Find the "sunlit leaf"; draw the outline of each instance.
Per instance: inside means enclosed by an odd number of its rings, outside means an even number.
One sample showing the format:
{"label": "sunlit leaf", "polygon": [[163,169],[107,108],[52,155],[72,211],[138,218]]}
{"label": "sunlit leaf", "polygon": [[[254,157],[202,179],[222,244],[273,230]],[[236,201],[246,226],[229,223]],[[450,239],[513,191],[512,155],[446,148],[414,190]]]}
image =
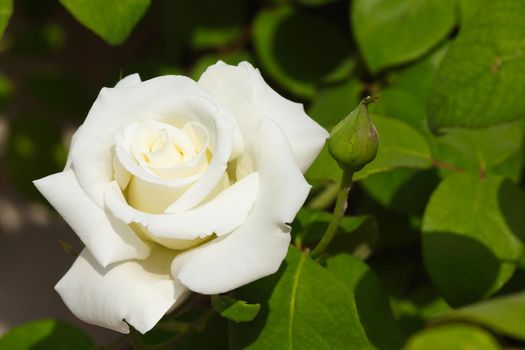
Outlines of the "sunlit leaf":
{"label": "sunlit leaf", "polygon": [[78,350],[87,350],[92,349],[94,345],[89,336],[79,329],[61,321],[49,319],[33,321],[14,328],[13,328],[0,338],[0,350],[36,350],[40,349],[67,350],[73,349]]}
{"label": "sunlit leaf", "polygon": [[352,349],[363,349],[369,345],[365,332],[360,323],[353,295],[348,287],[333,273],[314,262],[303,252],[290,248],[284,265],[276,274],[241,288],[239,295],[245,300],[256,300],[261,303],[261,314],[251,323],[241,323],[232,325],[231,348],[236,349]]}
{"label": "sunlit leaf", "polygon": [[478,127],[499,124],[523,118],[525,117],[525,44],[525,34],[525,3],[521,1],[508,0],[488,1],[472,19],[468,21],[461,30],[457,38],[450,47],[441,65],[434,84],[432,95],[428,103],[429,122],[433,130],[448,127]]}
{"label": "sunlit leaf", "polygon": [[416,334],[410,338],[403,350],[440,350],[444,349],[451,350],[463,350],[467,349],[486,350],[499,350],[500,348],[496,340],[487,332],[477,327],[460,324],[454,324],[435,327],[428,329]]}
{"label": "sunlit leaf", "polygon": [[518,339],[525,340],[525,291],[517,294],[502,296],[462,308],[445,315],[437,320],[439,322],[449,322],[451,321],[470,322],[484,326],[498,333]]}
{"label": "sunlit leaf", "polygon": [[256,317],[260,310],[260,304],[250,304],[240,300],[230,297],[226,296],[212,295],[212,305],[215,311],[222,316],[235,322],[245,322],[252,321]]}
{"label": "sunlit leaf", "polygon": [[150,0],[121,0],[117,1],[97,0],[59,0],[77,20],[101,37],[110,44],[115,45],[123,43],[147,10],[150,4]]}
{"label": "sunlit leaf", "polygon": [[396,65],[418,58],[428,51],[446,37],[451,31],[455,23],[455,2],[448,0],[423,0],[415,2],[411,0],[356,0],[352,2],[351,19],[355,37],[366,62],[371,71],[375,73],[381,69],[389,66]]}

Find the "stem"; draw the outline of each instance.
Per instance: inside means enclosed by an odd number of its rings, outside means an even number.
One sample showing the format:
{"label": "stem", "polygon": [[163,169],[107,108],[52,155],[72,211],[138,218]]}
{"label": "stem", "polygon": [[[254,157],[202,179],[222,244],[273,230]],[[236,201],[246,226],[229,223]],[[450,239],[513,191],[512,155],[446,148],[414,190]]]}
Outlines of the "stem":
{"label": "stem", "polygon": [[348,195],[350,191],[352,182],[353,172],[344,169],[341,179],[332,218],[323,236],[317,246],[312,250],[311,255],[314,259],[325,251],[335,236],[343,216],[347,208],[348,200]]}

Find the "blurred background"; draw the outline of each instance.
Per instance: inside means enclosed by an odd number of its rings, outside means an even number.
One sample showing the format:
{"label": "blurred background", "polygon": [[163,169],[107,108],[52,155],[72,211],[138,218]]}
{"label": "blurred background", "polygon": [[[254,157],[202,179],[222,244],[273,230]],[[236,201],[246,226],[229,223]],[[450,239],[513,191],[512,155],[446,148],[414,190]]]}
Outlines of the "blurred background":
{"label": "blurred background", "polygon": [[[370,30],[360,33],[352,30],[351,2],[335,0],[173,0],[153,0],[128,37],[102,38],[76,20],[60,2],[55,0],[15,0],[13,13],[0,44],[0,333],[30,320],[51,317],[66,320],[85,330],[101,345],[112,339],[115,333],[80,322],[65,307],[53,287],[75,259],[65,251],[69,249],[80,250],[81,244],[72,231],[42,199],[30,182],[63,169],[71,135],[82,122],[101,88],[114,85],[121,77],[138,72],[143,80],[165,74],[182,74],[197,79],[206,67],[220,60],[233,64],[246,60],[259,68],[269,84],[286,97],[304,104],[310,115],[326,128],[330,128],[351,111],[363,96],[381,94],[380,102],[372,107],[372,114],[388,117],[381,123],[385,142],[396,143],[388,134],[388,130],[408,141],[412,149],[429,155],[424,159],[407,156],[383,173],[369,176],[352,190],[350,212],[356,214],[372,214],[373,235],[367,234],[365,247],[353,247],[355,255],[364,259],[380,277],[391,299],[394,314],[406,335],[422,328],[431,315],[450,308],[429,281],[421,259],[419,234],[424,207],[441,178],[458,171],[484,172],[489,169],[510,179],[523,188],[523,122],[517,122],[478,131],[462,130],[436,136],[431,134],[426,122],[426,107],[434,77],[447,48],[476,7],[476,1],[457,1],[448,10],[419,14],[422,22],[406,29],[404,34],[375,31],[386,19],[360,12],[358,27]],[[318,209],[331,199],[340,171],[325,151],[307,175],[308,180],[315,185],[309,206]],[[394,15],[397,28],[401,28],[411,18]],[[408,34],[405,47],[390,44]],[[371,47],[366,47],[368,36],[379,38]],[[495,140],[505,140],[492,145],[496,150],[485,149]],[[421,38],[410,38],[410,34],[423,33]],[[392,13],[405,11],[392,5]],[[506,289],[517,289],[511,280]],[[364,43],[357,49],[356,36]]]}

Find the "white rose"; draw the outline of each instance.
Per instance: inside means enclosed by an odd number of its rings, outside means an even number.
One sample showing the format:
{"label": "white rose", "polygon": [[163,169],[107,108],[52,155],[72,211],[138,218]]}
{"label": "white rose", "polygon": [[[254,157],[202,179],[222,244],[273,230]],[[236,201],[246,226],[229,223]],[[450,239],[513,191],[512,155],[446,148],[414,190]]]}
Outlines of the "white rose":
{"label": "white rose", "polygon": [[83,321],[125,333],[129,332],[128,323],[142,333],[151,329],[163,315],[181,302],[190,291],[206,294],[223,293],[273,273],[277,270],[285,257],[290,240],[290,223],[304,202],[310,188],[302,175],[321,150],[328,133],[305,114],[303,106],[283,98],[267,85],[258,71],[246,62],[234,67],[220,62],[208,68],[197,82],[182,76],[163,76],[142,82],[137,74],[126,77],[113,88],[103,88],[84,122],[73,137],[68,162],[64,171],[35,181],[38,189],[76,232],[86,247],[55,288],[71,311]]}

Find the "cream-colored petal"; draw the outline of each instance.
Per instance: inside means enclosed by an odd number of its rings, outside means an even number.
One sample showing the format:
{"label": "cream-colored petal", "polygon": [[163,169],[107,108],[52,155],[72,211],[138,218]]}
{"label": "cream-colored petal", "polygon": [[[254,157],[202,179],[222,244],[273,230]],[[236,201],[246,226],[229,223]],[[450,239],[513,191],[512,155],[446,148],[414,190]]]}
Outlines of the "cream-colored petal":
{"label": "cream-colored petal", "polygon": [[116,155],[115,155],[113,159],[113,163],[114,177],[121,189],[125,189],[128,185],[130,181],[132,176],[122,164]]}
{"label": "cream-colored petal", "polygon": [[256,201],[246,220],[242,225],[227,236],[220,237],[204,245],[183,253],[174,259],[171,273],[184,285],[193,291],[204,294],[213,294],[226,292],[273,273],[278,269],[286,254],[290,239],[290,229],[288,225],[293,219],[307,197],[310,187],[305,180],[296,162],[286,136],[280,127],[273,121],[267,119],[262,121],[258,135],[257,165],[259,176],[259,189]]}
{"label": "cream-colored petal", "polygon": [[150,254],[150,247],[139,238],[127,225],[96,205],[84,192],[79,185],[72,169],[60,173],[54,174],[38,180],[34,181],[35,186],[71,227],[101,265],[106,266],[112,263],[129,259],[144,259]]}
{"label": "cream-colored petal", "polygon": [[207,237],[214,233],[220,236],[230,233],[244,222],[257,196],[259,185],[259,174],[255,172],[242,179],[218,194],[215,198],[200,206],[181,213],[149,214],[139,211],[128,205],[119,187],[116,182],[109,184],[106,190],[105,202],[109,211],[123,222],[140,224],[153,240],[171,247],[181,249],[180,247],[169,245],[169,240],[191,240]]}
{"label": "cream-colored petal", "polygon": [[236,127],[225,114],[218,114],[214,120],[214,124],[207,127],[210,134],[210,142],[213,150],[213,154],[207,170],[198,180],[173,203],[170,206],[170,212],[184,212],[194,207],[203,201],[221,180],[223,175],[227,168],[227,164],[231,157],[233,152],[234,142],[234,135]]}
{"label": "cream-colored petal", "polygon": [[142,333],[147,332],[159,321],[166,312],[184,300],[188,293],[187,289],[170,276],[170,264],[176,253],[157,246],[151,253],[150,257],[145,260],[131,260],[115,264],[102,268],[86,248],[79,256],[70,269],[57,284],[55,288],[71,311],[79,318],[85,322],[111,329],[123,333],[129,333],[129,324]]}

